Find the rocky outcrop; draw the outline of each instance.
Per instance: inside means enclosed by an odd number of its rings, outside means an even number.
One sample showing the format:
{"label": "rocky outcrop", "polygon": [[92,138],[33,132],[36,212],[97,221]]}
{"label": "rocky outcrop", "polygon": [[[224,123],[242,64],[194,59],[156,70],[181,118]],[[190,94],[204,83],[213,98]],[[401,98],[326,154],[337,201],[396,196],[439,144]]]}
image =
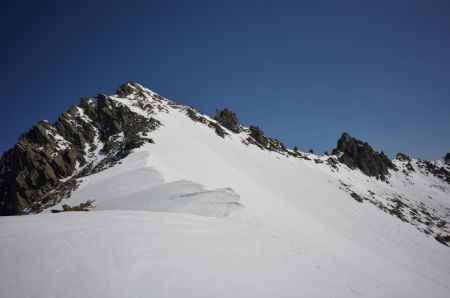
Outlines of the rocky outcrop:
{"label": "rocky outcrop", "polygon": [[258,146],[262,149],[266,149],[271,151],[282,152],[287,152],[286,148],[282,142],[276,139],[267,137],[262,130],[257,126],[250,126],[248,130],[249,132],[249,138],[247,138],[247,142],[252,143]]}
{"label": "rocky outcrop", "polygon": [[[74,176],[78,177],[102,170],[112,165],[129,154],[132,150],[152,140],[146,135],[159,126],[159,122],[151,117],[151,106],[147,109],[149,116],[147,117],[132,111],[129,106],[122,104],[110,97],[100,94],[94,97],[88,97],[82,98],[78,106],[74,106],[62,114],[54,124],[44,121],[37,123],[26,133],[21,135],[16,145],[4,153],[0,160],[0,215],[10,215],[19,214],[26,210],[32,211],[41,208],[44,204],[48,207],[49,201],[45,200],[47,193],[61,185],[63,179]],[[146,91],[137,84],[128,83],[118,88],[118,97]]]}
{"label": "rocky outcrop", "polygon": [[214,129],[216,134],[224,139],[226,135],[228,135],[222,127],[216,122],[210,120],[205,117],[200,113],[192,108],[189,107],[186,109],[186,113],[191,120],[207,125],[209,127]]}
{"label": "rocky outcrop", "polygon": [[235,113],[225,108],[226,109],[220,110],[216,110],[216,114],[214,118],[217,121],[223,126],[229,130],[235,133],[240,133],[242,130],[242,126],[241,126],[237,117]]}
{"label": "rocky outcrop", "polygon": [[250,136],[257,142],[264,147],[266,147],[269,143],[269,139],[265,136],[263,131],[257,126],[250,126],[249,128],[250,132]]}
{"label": "rocky outcrop", "polygon": [[450,168],[448,162],[447,157],[450,158],[448,153],[444,158],[444,165],[440,162],[432,162],[420,159],[415,159],[413,160],[408,156],[402,153],[398,153],[396,156],[396,159],[401,162],[400,164],[403,169],[403,173],[408,176],[417,169],[412,165],[415,164],[420,171],[424,174],[429,175],[433,175],[438,178],[450,184]]}
{"label": "rocky outcrop", "polygon": [[145,93],[146,91],[142,86],[135,82],[131,81],[128,82],[123,84],[117,88],[116,93],[118,97],[124,98],[131,95],[138,93]]}
{"label": "rocky outcrop", "polygon": [[407,155],[402,153],[397,153],[396,158],[398,160],[407,162],[411,162],[411,158]]}
{"label": "rocky outcrop", "polygon": [[337,147],[333,150],[333,154],[338,156],[340,162],[344,163],[351,168],[358,168],[365,174],[369,176],[373,176],[381,180],[385,180],[389,170],[392,169],[396,170],[395,166],[383,152],[379,153],[373,150],[373,148],[367,143],[356,139],[352,137],[347,133],[343,133],[337,143]]}
{"label": "rocky outcrop", "polygon": [[450,152],[448,153],[444,156],[444,162],[448,165],[450,166]]}
{"label": "rocky outcrop", "polygon": [[402,153],[397,153],[396,158],[399,161],[404,165],[404,167],[402,171],[406,176],[408,176],[413,172],[415,172],[415,168],[413,167],[411,158],[407,155]]}
{"label": "rocky outcrop", "polygon": [[418,161],[417,159],[417,165],[420,169],[429,173],[437,177],[438,178],[450,183],[450,171],[449,169],[442,166],[438,166],[436,163],[424,160],[419,159]]}

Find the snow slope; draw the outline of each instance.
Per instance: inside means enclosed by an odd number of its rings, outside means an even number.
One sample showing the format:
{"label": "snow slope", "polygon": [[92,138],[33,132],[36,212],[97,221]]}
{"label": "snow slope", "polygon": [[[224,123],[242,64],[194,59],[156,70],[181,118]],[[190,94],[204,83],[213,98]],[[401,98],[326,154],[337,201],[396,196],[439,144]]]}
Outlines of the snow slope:
{"label": "snow slope", "polygon": [[105,171],[83,178],[80,186],[68,201],[63,201],[53,209],[57,209],[62,205],[68,203],[72,205],[77,205],[91,199],[95,199],[95,210],[127,210],[184,213],[207,216],[223,217],[237,214],[243,209],[238,195],[232,189],[226,188],[211,190],[206,190],[203,185],[191,181],[181,180],[170,182],[165,182],[161,173],[147,163],[149,152],[143,151],[135,153],[118,165]]}
{"label": "snow slope", "polygon": [[[243,143],[247,135],[230,133],[224,138],[218,137],[213,129],[188,117],[183,106],[155,99],[150,91],[147,100],[164,106],[152,115],[164,125],[150,134],[155,143],[144,145],[115,166],[99,173],[82,178],[80,186],[64,204],[75,205],[94,198],[96,207],[89,213],[49,213],[20,217],[0,218],[0,284],[5,297],[308,297],[448,297],[450,293],[450,249],[422,232],[415,226],[379,209],[370,200],[389,205],[391,197],[402,196],[413,206],[425,204],[447,220],[450,205],[449,186],[437,178],[417,171],[407,178],[400,172],[392,172],[388,184],[341,165],[337,170],[324,163],[313,162],[327,158],[310,155],[311,160],[296,158]],[[149,116],[135,104],[131,98],[117,100],[132,107],[138,113]],[[350,196],[349,189],[369,199],[360,204]]]}

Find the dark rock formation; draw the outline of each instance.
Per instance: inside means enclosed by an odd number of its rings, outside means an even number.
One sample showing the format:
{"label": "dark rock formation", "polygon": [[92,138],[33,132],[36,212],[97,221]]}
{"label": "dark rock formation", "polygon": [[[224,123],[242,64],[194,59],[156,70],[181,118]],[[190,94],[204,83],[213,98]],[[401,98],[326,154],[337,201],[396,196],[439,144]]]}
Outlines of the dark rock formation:
{"label": "dark rock formation", "polygon": [[117,96],[123,98],[130,95],[141,92],[145,92],[143,88],[138,84],[136,82],[130,81],[129,82],[122,84],[116,91]]}
{"label": "dark rock formation", "polygon": [[[250,137],[246,141],[250,143],[254,144],[258,146],[262,149],[269,149],[267,150],[282,152],[287,150],[284,145],[281,141],[267,137],[261,129],[257,126],[249,126],[249,133]],[[235,113],[225,108],[226,109],[220,110],[216,110],[216,114],[214,118],[217,122],[219,122],[222,126],[235,133],[239,133],[245,130],[241,125]],[[220,129],[216,128],[216,134],[221,135],[222,133]],[[194,118],[190,115],[191,119]]]}
{"label": "dark rock formation", "polygon": [[221,137],[223,138],[227,135],[228,135],[222,127],[218,124],[206,118],[198,112],[192,108],[187,108],[186,112],[189,117],[193,121],[208,125],[210,128],[214,128],[216,134]]}
{"label": "dark rock formation", "polygon": [[265,149],[278,152],[288,152],[286,148],[282,142],[274,138],[270,138],[266,136],[262,130],[257,126],[250,126],[249,129],[249,133],[250,137],[246,140],[249,142],[254,144],[258,146],[262,149]]}
{"label": "dark rock formation", "polygon": [[[94,97],[86,97],[81,99],[80,104],[61,114],[57,121],[53,124],[43,121],[36,124],[25,134],[21,135],[16,145],[4,153],[0,160],[0,215],[13,215],[21,213],[25,210],[37,209],[50,202],[43,202],[45,195],[62,183],[61,180],[74,175],[81,176],[99,171],[112,165],[129,154],[134,149],[152,140],[145,135],[159,126],[159,122],[151,117],[145,117],[131,111],[129,107],[101,94]],[[138,89],[139,85],[127,84],[120,86],[118,91],[122,96],[138,92],[142,92],[142,88]]]}
{"label": "dark rock formation", "polygon": [[448,165],[450,166],[450,152],[448,153],[444,156],[444,162]]}
{"label": "dark rock formation", "polygon": [[442,179],[448,183],[450,183],[450,171],[444,167],[438,166],[435,163],[419,159],[417,162],[417,166],[422,169],[425,170],[438,178]]}
{"label": "dark rock formation", "polygon": [[403,169],[403,173],[408,176],[411,172],[415,172],[415,170],[411,162],[411,158],[407,155],[402,153],[397,153],[396,158],[398,160],[404,163],[406,169]]}
{"label": "dark rock formation", "polygon": [[450,235],[446,235],[438,234],[439,235],[435,236],[435,239],[439,242],[448,247],[450,242]]}
{"label": "dark rock formation", "polygon": [[369,176],[374,176],[382,180],[385,180],[389,169],[397,170],[395,166],[383,152],[379,153],[373,150],[373,148],[368,144],[352,137],[348,133],[343,133],[338,141],[337,146],[333,151],[333,154],[339,156],[339,161],[345,164],[351,168],[358,168],[365,174]]}
{"label": "dark rock formation", "polygon": [[406,161],[410,162],[411,160],[409,156],[405,154],[401,153],[397,153],[396,158],[397,159],[401,161]]}
{"label": "dark rock formation", "polygon": [[226,109],[220,110],[216,110],[216,114],[214,118],[217,121],[223,126],[229,130],[235,133],[238,133],[242,131],[242,128],[237,117],[235,113],[225,108]]}
{"label": "dark rock formation", "polygon": [[269,143],[269,139],[265,136],[263,131],[257,126],[251,126],[249,127],[250,133],[250,135],[253,139],[264,147],[266,147]]}

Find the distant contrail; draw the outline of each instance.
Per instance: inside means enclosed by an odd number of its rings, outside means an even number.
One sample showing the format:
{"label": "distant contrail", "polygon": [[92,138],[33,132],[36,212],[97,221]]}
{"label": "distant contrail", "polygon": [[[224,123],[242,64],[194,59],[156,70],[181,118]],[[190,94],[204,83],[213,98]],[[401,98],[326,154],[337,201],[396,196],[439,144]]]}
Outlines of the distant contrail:
{"label": "distant contrail", "polygon": [[388,94],[378,96],[365,99],[364,99],[360,101],[366,103],[369,102],[376,101],[384,98],[391,97],[396,95],[403,94],[409,92],[408,90],[404,90],[400,91]]}

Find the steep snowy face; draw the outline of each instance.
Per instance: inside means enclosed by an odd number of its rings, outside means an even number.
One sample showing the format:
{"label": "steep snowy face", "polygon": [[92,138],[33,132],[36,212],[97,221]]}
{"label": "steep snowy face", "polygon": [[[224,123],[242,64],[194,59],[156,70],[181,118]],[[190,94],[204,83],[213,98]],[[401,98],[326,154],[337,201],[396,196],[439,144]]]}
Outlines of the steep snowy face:
{"label": "steep snowy face", "polygon": [[146,211],[189,214],[214,217],[241,216],[243,209],[239,195],[230,188],[206,189],[203,185],[189,180],[165,181],[164,176],[155,168],[148,163],[149,155],[148,151],[140,151],[132,154],[113,167],[101,172],[83,178],[79,187],[71,194],[69,199],[63,201],[52,208],[52,210],[57,210],[68,203],[72,206],[83,204],[88,199],[95,201],[95,211],[104,210]]}

